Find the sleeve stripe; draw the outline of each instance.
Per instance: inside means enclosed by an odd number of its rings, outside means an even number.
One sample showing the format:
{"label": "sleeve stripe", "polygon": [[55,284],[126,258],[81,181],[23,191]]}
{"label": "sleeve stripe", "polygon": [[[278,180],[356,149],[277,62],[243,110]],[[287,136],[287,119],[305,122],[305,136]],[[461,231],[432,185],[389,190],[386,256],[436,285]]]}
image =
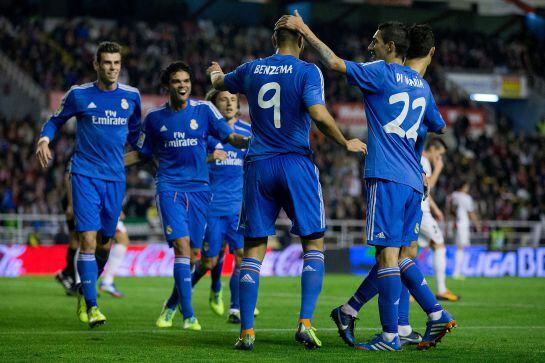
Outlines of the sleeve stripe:
{"label": "sleeve stripe", "polygon": [[326,102],[325,101],[324,82],[324,80],[323,75],[319,67],[315,64],[314,65],[318,71],[320,77],[321,83],[321,87],[322,101]]}
{"label": "sleeve stripe", "polygon": [[125,84],[119,83],[118,82],[118,87],[123,90],[140,94],[139,90],[136,88]]}
{"label": "sleeve stripe", "polygon": [[375,61],[363,63],[360,64],[363,66],[367,66],[381,62],[384,62],[384,60],[377,60]]}
{"label": "sleeve stripe", "polygon": [[205,102],[205,103],[212,111],[216,117],[218,119],[224,118],[223,117],[217,108],[210,102]]}

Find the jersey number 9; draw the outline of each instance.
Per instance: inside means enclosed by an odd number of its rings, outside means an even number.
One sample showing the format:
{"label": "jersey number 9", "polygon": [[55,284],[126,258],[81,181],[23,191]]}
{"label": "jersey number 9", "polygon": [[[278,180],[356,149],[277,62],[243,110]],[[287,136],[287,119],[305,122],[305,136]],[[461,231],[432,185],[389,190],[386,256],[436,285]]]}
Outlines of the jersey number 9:
{"label": "jersey number 9", "polygon": [[[281,88],[279,83],[275,82],[270,82],[263,85],[260,89],[258,95],[258,104],[261,108],[266,109],[273,107],[274,115],[274,124],[275,128],[281,128],[281,123],[280,100],[280,96]],[[272,96],[269,100],[265,100],[264,97],[269,90],[275,90]]]}

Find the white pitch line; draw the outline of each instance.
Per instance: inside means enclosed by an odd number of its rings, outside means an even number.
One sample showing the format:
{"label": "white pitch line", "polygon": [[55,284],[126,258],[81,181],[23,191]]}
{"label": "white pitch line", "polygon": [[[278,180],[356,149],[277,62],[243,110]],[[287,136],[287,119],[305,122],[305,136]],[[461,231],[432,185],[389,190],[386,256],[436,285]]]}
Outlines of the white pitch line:
{"label": "white pitch line", "polygon": [[[176,328],[171,329],[166,329],[162,330],[154,329],[104,330],[90,330],[56,331],[28,331],[6,332],[0,332],[0,336],[23,335],[57,335],[80,334],[117,334],[150,333],[155,334],[178,333],[183,333],[183,330]],[[509,330],[545,330],[545,326],[463,326],[455,328],[462,330],[490,330],[494,329]],[[256,333],[265,332],[292,332],[296,329],[290,328],[256,328]],[[215,330],[205,331],[205,333],[239,333],[240,329],[224,329],[220,330],[214,329]],[[375,331],[379,332],[380,328],[362,327],[355,330]],[[337,331],[337,328],[319,328],[318,331]],[[198,335],[198,332],[194,333],[189,333]]]}

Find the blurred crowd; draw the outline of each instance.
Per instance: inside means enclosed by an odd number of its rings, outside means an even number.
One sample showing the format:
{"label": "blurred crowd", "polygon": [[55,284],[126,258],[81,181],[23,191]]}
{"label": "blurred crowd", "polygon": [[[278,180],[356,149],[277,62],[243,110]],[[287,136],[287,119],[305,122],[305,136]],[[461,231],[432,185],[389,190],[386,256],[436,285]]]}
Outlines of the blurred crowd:
{"label": "blurred crowd", "polygon": [[[439,205],[444,207],[447,195],[454,191],[454,185],[461,176],[471,181],[471,194],[477,202],[479,212],[484,219],[517,220],[538,220],[540,214],[545,212],[545,137],[516,135],[511,129],[507,121],[502,119],[496,132],[489,136],[484,134],[473,138],[469,133],[462,135],[455,147],[449,149],[445,157],[445,167],[434,193],[435,198]],[[54,214],[63,212],[61,201],[64,195],[63,176],[67,162],[71,155],[74,138],[74,125],[66,125],[52,147],[54,158],[49,169],[42,171],[35,159],[35,143],[40,130],[40,123],[28,118],[19,120],[0,117],[0,213],[14,212]],[[315,162],[319,168],[327,217],[335,219],[362,219],[365,214],[364,189],[362,174],[363,157],[348,153],[318,132],[313,132],[311,136]],[[128,198],[124,209],[129,217],[147,218],[154,200],[146,193],[132,192],[133,196]],[[134,167],[127,170],[127,190],[151,190],[154,184],[149,171]]]}
{"label": "blurred crowd", "polygon": [[[160,23],[151,25],[143,22],[120,24],[82,20],[47,22],[36,19],[21,18],[16,24],[0,15],[0,41],[5,52],[46,90],[66,90],[72,85],[94,80],[91,66],[96,46],[100,41],[109,40],[117,41],[124,46],[124,70],[122,81],[136,87],[143,93],[161,93],[158,78],[159,70],[174,60],[183,59],[194,69],[193,94],[203,96],[208,86],[205,70],[211,61],[218,61],[227,72],[247,60],[268,56],[273,53],[270,27],[243,27],[231,24],[215,24],[208,20],[182,21],[176,24]],[[478,33],[436,31],[437,50],[434,63],[429,69],[427,77],[434,90],[438,104],[456,104],[460,102],[460,96],[443,88],[440,78],[439,66],[454,69],[474,69],[502,72],[523,71],[545,76],[545,59],[542,55],[545,50],[530,34],[518,33],[507,40]],[[329,31],[328,27],[314,27],[317,34],[341,56],[351,60],[366,61],[368,55],[367,48],[375,30],[374,26],[364,24],[357,30],[336,26],[335,32]],[[329,102],[357,101],[361,98],[358,91],[337,75],[324,71],[326,80],[326,96]],[[318,63],[315,55],[307,51],[303,58]]]}
{"label": "blurred crowd", "polygon": [[[120,24],[114,27],[84,20],[65,21],[47,25],[41,21],[28,19],[15,24],[0,15],[0,39],[2,50],[46,90],[65,90],[72,85],[94,80],[91,64],[97,43],[103,40],[114,40],[124,45],[124,72],[120,81],[139,88],[142,93],[159,94],[158,71],[172,60],[184,59],[194,70],[193,95],[203,96],[208,86],[205,70],[210,60],[218,60],[227,71],[248,60],[269,55],[273,52],[270,40],[271,29],[264,27],[247,28],[201,20],[194,22],[183,21],[178,24]],[[435,198],[443,206],[461,170],[472,180],[472,195],[478,202],[480,214],[486,219],[534,219],[545,210],[545,139],[514,135],[506,119],[501,119],[495,132],[472,137],[467,132],[456,136],[456,146],[447,152],[444,172],[439,182]],[[0,212],[62,213],[61,202],[64,191],[62,184],[65,166],[72,152],[74,127],[66,126],[54,144],[54,158],[51,169],[40,171],[33,153],[41,124],[33,119],[7,119],[0,116]],[[457,33],[437,33],[437,47],[436,60],[427,75],[439,104],[454,105],[464,102],[462,96],[442,86],[440,67],[506,71],[525,71],[544,75],[545,58],[538,56],[540,49],[530,38],[520,34],[509,40],[492,39],[481,34]],[[312,142],[323,188],[327,218],[360,219],[365,215],[361,157],[349,155],[319,134],[312,133]],[[363,27],[357,31],[340,28],[333,33],[317,27],[317,33],[342,56],[350,59],[364,61],[367,55],[366,48],[375,29],[371,27]],[[325,72],[328,102],[360,101],[360,93],[339,76]],[[128,190],[152,188],[152,180],[148,172],[132,168],[127,173]],[[125,208],[128,216],[146,217],[152,199],[142,196],[129,199]],[[312,53],[306,52],[304,58],[313,62],[318,62]]]}

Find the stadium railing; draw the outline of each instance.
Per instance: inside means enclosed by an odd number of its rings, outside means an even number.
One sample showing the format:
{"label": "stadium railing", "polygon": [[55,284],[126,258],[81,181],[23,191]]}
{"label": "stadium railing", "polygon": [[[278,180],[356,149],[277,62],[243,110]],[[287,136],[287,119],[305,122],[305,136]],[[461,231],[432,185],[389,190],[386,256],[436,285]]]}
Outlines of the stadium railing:
{"label": "stadium railing", "polygon": [[[66,242],[68,231],[65,215],[33,214],[0,214],[0,244],[52,244]],[[479,231],[474,231],[471,235],[472,244],[487,245],[490,249],[509,250],[522,246],[529,246],[536,247],[540,245],[545,245],[545,221],[489,220],[482,222],[483,228]],[[356,245],[361,245],[365,243],[365,221],[357,220],[338,220],[328,219],[327,223],[328,229],[325,237],[328,248],[346,248]],[[149,221],[152,223],[127,223],[127,229],[132,242],[136,243],[157,242],[163,240],[163,233],[159,221]],[[299,240],[288,233],[292,223],[286,218],[279,218],[277,222],[277,238],[283,246]],[[453,222],[440,225],[449,244],[454,242],[454,227]]]}

